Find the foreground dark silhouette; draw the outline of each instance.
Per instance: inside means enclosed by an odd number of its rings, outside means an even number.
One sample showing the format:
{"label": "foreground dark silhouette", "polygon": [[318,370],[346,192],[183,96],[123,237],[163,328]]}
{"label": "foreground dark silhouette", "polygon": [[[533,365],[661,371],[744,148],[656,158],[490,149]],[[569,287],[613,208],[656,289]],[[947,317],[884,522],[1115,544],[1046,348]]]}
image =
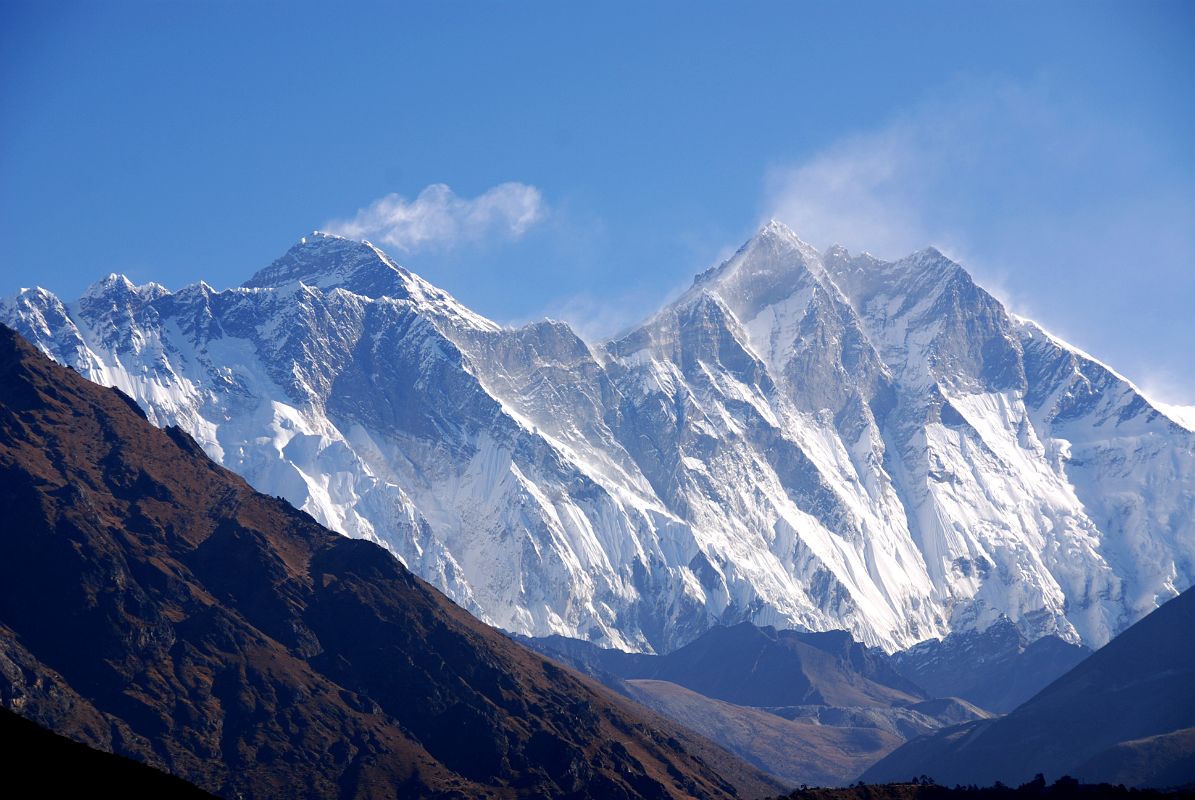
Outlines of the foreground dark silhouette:
{"label": "foreground dark silhouette", "polygon": [[1021,785],[1038,773],[1073,776],[1085,782],[1160,787],[1195,784],[1195,589],[1189,589],[1145,617],[1005,717],[962,724],[907,743],[860,775],[868,783],[897,780],[909,775],[931,775],[948,785],[989,785],[998,780]]}
{"label": "foreground dark silhouette", "polygon": [[1188,800],[1195,797],[1195,786],[1165,790],[1128,788],[1124,786],[1101,783],[1082,784],[1067,775],[1050,784],[1039,774],[1032,780],[1013,788],[999,783],[987,787],[965,786],[948,787],[934,784],[931,779],[922,777],[906,783],[859,785],[842,788],[808,788],[798,789],[786,796],[785,800],[1015,800],[1035,798],[1046,800],[1096,800],[1124,798],[1134,800]]}
{"label": "foreground dark silhouette", "polygon": [[0,706],[0,749],[5,767],[5,780],[8,785],[36,786],[38,797],[89,797],[108,794],[127,800],[157,800],[162,797],[183,800],[211,800],[214,796],[178,778],[123,757],[99,751],[51,732]]}
{"label": "foreground dark silhouette", "polygon": [[8,328],[0,329],[0,701],[48,729],[99,749],[126,755],[189,780],[208,791],[231,797],[430,797],[717,798],[776,794],[782,787],[713,745],[492,631],[412,574],[380,546],[331,533],[281,500],[256,493],[238,476],[212,463],[186,433],[152,427],[132,401],[47,360]]}

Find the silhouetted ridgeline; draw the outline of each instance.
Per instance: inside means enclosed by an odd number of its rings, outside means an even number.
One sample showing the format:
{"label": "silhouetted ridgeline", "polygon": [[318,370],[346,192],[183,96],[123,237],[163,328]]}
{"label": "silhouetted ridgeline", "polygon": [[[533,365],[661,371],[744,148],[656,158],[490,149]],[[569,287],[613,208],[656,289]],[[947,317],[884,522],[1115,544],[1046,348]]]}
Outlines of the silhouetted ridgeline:
{"label": "silhouetted ridgeline", "polygon": [[212,800],[213,796],[181,779],[126,758],[96,750],[56,734],[0,706],[0,750],[3,756],[7,781],[37,786],[38,797],[88,797],[102,790],[117,789],[122,800],[133,800],[167,798],[171,800]]}
{"label": "silhouetted ridgeline", "polygon": [[921,779],[906,783],[859,785],[842,788],[797,789],[782,800],[1012,800],[1022,798],[1042,798],[1048,800],[1097,800],[1123,798],[1135,800],[1185,800],[1195,797],[1195,786],[1166,790],[1129,788],[1105,783],[1082,784],[1068,775],[1049,785],[1040,774],[1033,780],[1014,788],[998,783],[988,787],[962,786],[946,787]]}
{"label": "silhouetted ridgeline", "polygon": [[1144,618],[1005,717],[966,723],[908,742],[859,776],[872,784],[902,779],[911,775],[930,775],[949,785],[989,785],[998,780],[1020,785],[1036,774],[1071,775],[1085,782],[1161,787],[1195,784],[1195,590],[1189,589]]}

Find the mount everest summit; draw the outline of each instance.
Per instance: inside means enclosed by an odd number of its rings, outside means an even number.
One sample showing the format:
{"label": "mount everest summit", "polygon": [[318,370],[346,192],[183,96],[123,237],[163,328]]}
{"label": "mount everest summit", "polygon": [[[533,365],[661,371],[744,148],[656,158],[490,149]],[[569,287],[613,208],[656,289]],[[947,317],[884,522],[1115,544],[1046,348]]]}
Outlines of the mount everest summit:
{"label": "mount everest summit", "polygon": [[282,496],[336,531],[382,543],[418,573],[488,623],[525,635],[561,634],[631,650],[668,652],[720,622],[847,630],[857,639],[892,651],[955,631],[981,631],[1006,618],[1031,639],[1051,633],[1095,648],[1195,581],[1195,433],[1166,416],[1117,373],[1005,309],[957,264],[931,248],[891,263],[835,247],[821,254],[778,223],[769,223],[728,261],[700,275],[686,293],[634,329],[607,342],[589,345],[560,321],[505,328],[476,314],[367,243],[314,233],[239,287],[220,291],[200,282],[176,292],[110,275],[71,304],[36,288],[0,302],[0,318],[61,364],[132,396],[156,425],[181,425],[212,457],[264,492]]}

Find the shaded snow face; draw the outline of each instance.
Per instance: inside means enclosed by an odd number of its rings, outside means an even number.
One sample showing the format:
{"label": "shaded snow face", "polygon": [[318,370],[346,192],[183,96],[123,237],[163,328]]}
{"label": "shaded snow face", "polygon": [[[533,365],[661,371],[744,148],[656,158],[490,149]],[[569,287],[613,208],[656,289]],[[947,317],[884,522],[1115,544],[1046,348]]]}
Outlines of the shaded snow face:
{"label": "shaded snow face", "polygon": [[1026,321],[1012,317],[960,267],[932,249],[890,263],[832,248],[823,255],[774,222],[725,263],[698,277],[690,291],[620,339],[593,348],[560,322],[502,329],[364,243],[313,234],[239,288],[217,291],[201,283],[175,292],[110,275],[72,304],[35,288],[0,303],[0,317],[57,360],[134,397],[155,423],[181,425],[214,457],[263,491],[283,496],[338,532],[379,542],[466,608],[492,624],[527,635],[560,634],[636,650],[671,650],[718,623],[849,630],[857,639],[892,650],[953,631],[983,630],[1006,616],[1030,639],[1049,634],[1096,647],[1192,582],[1195,547],[1195,435],[1160,413],[1123,378]]}

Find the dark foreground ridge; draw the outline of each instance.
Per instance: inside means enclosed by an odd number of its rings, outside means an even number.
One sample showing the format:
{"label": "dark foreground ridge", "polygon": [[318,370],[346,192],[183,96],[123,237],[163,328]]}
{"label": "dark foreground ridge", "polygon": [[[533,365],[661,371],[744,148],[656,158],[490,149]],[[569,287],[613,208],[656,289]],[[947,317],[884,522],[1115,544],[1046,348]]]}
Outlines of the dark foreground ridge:
{"label": "dark foreground ridge", "polygon": [[1195,790],[1189,787],[1169,790],[1137,789],[1104,783],[1096,784],[1082,784],[1070,777],[1063,777],[1050,785],[1040,776],[1015,788],[999,784],[987,787],[961,786],[949,788],[931,783],[918,782],[863,785],[833,789],[797,789],[783,800],[1029,800],[1034,797],[1043,800],[1189,800],[1195,797]]}
{"label": "dark foreground ridge", "polygon": [[458,608],[374,544],[333,534],[281,500],[264,496],[213,462],[179,429],[156,430],[119,396],[42,357],[8,328],[0,329],[0,702],[29,720],[95,748],[129,756],[228,797],[507,797],[642,798],[772,796],[782,788],[723,751],[588,680],[515,644]]}
{"label": "dark foreground ridge", "polygon": [[5,766],[5,780],[8,785],[36,786],[39,797],[86,797],[108,794],[127,800],[156,800],[163,798],[182,800],[212,800],[213,796],[178,778],[123,757],[99,751],[46,730],[0,706],[0,746]]}
{"label": "dark foreground ridge", "polygon": [[1011,784],[1024,782],[1037,773],[1073,776],[1085,782],[1162,787],[1195,783],[1195,589],[1189,589],[1145,617],[1005,717],[963,724],[907,743],[862,774],[863,781],[888,781],[911,775],[931,775],[947,784],[986,785],[998,780]]}

